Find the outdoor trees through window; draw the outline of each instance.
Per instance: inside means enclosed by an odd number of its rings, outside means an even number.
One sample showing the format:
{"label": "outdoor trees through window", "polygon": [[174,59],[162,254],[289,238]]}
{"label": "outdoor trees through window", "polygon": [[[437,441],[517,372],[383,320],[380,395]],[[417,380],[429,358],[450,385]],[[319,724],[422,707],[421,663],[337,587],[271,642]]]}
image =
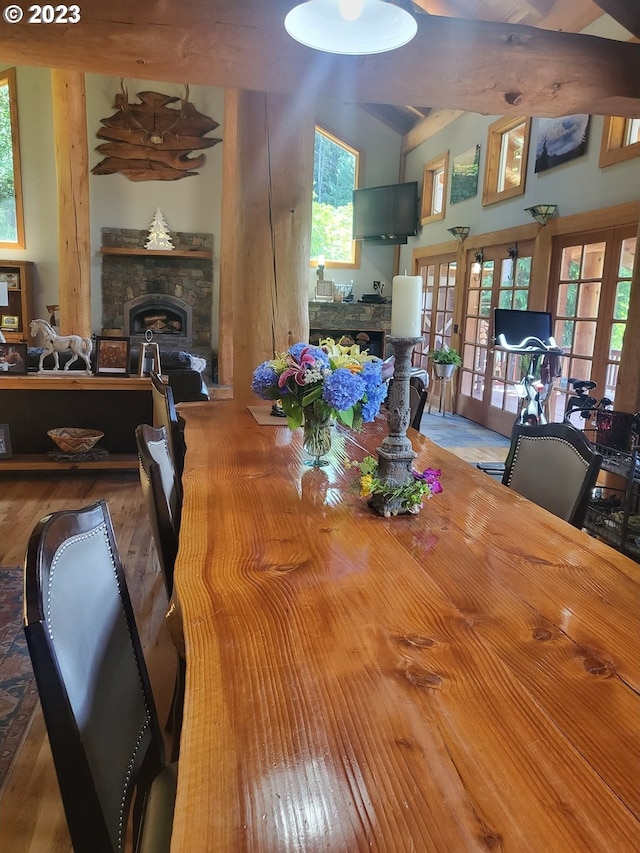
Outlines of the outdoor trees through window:
{"label": "outdoor trees through window", "polygon": [[357,245],[353,239],[353,191],[358,185],[359,151],[317,126],[315,134],[311,254],[312,264],[322,254],[325,258],[325,264],[333,266],[355,266]]}
{"label": "outdoor trees through window", "polygon": [[17,103],[15,91],[15,68],[0,72],[0,247],[24,248],[24,233],[22,211],[17,109]]}

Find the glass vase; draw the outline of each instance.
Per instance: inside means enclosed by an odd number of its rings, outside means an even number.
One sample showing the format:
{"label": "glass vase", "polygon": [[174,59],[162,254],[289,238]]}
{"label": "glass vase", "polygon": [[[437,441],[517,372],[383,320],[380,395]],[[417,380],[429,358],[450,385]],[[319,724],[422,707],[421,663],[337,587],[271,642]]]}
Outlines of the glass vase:
{"label": "glass vase", "polygon": [[312,467],[320,467],[330,464],[323,457],[331,450],[330,414],[323,412],[317,412],[312,405],[304,409],[303,438],[303,448],[312,458],[304,463]]}

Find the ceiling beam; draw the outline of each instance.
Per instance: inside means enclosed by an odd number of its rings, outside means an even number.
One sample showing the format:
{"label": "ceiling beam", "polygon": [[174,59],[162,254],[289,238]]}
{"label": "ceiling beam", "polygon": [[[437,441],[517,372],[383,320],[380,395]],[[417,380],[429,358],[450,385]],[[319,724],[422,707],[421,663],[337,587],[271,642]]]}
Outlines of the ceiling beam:
{"label": "ceiling beam", "polygon": [[640,38],[640,3],[636,0],[595,0],[597,6],[601,9],[637,38]]}
{"label": "ceiling beam", "polygon": [[628,117],[640,117],[640,45],[575,34],[513,25],[418,15],[418,34],[412,42],[397,51],[365,57],[340,56],[312,51],[289,38],[281,23],[293,0],[181,0],[178,16],[174,3],[158,3],[153,0],[110,0],[83,0],[81,24],[34,27],[24,22],[9,26],[4,23],[0,59],[5,64],[57,67],[116,76],[293,94],[305,98],[324,97],[359,103],[440,104],[446,108],[495,115],[560,116],[573,113],[616,114]]}

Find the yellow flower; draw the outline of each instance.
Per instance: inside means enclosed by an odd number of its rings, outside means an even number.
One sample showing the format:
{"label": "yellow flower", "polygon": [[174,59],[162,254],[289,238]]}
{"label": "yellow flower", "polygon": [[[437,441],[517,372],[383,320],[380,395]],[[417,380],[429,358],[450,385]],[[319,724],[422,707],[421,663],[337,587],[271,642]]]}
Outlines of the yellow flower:
{"label": "yellow flower", "polygon": [[373,493],[373,478],[371,474],[364,474],[360,479],[360,497],[366,497]]}

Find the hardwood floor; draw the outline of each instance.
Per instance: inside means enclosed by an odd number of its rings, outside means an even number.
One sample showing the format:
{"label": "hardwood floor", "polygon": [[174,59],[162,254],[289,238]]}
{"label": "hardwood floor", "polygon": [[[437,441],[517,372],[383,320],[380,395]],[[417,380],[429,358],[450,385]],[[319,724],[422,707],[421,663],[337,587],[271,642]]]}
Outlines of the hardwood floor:
{"label": "hardwood floor", "polygon": [[[11,475],[0,480],[0,565],[22,565],[29,536],[37,521],[48,513],[66,508],[78,508],[103,498],[108,502],[161,721],[167,718],[175,673],[175,654],[163,622],[167,601],[144,504],[137,472],[115,474],[29,475]],[[0,849],[9,853],[68,853],[72,851],[43,719],[38,709],[0,799]]]}
{"label": "hardwood floor", "polygon": [[[13,474],[0,479],[0,565],[17,565],[23,562],[29,536],[37,521],[47,513],[66,508],[77,508],[103,498],[108,502],[161,719],[166,719],[172,691],[175,668],[175,654],[164,625],[166,597],[143,501],[137,472],[112,474],[78,473],[70,475],[51,475]],[[72,853],[43,719],[38,709],[0,800],[0,849],[9,853]],[[447,449],[472,463],[479,460],[504,461],[505,448],[478,445]]]}

